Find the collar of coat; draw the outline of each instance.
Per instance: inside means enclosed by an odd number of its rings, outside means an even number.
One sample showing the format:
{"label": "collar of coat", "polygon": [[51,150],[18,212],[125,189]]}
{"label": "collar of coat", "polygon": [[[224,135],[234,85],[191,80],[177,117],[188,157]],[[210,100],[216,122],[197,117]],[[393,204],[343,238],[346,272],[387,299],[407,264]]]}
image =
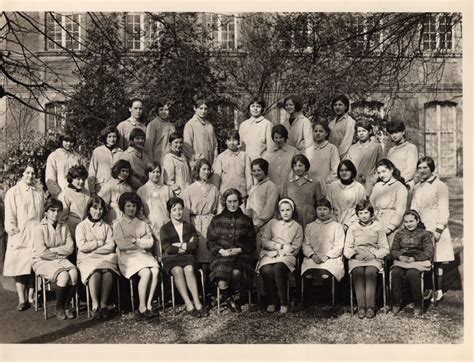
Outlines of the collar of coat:
{"label": "collar of coat", "polygon": [[299,180],[300,179],[302,179],[308,182],[313,182],[313,179],[308,176],[310,175],[306,174],[300,177],[295,175],[290,178],[289,181],[291,182],[295,182]]}

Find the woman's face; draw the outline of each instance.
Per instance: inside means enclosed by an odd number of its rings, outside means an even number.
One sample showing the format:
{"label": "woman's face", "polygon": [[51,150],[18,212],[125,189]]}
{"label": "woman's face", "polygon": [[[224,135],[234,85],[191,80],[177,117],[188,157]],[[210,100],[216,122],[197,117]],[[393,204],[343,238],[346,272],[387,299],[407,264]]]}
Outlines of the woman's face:
{"label": "woman's face", "polygon": [[390,169],[383,165],[377,167],[377,173],[378,177],[381,181],[385,183],[391,180],[393,175],[393,170]]}
{"label": "woman's face", "polygon": [[227,197],[225,202],[226,206],[226,209],[231,212],[236,212],[239,207],[239,200],[237,195],[233,194],[232,194]]}
{"label": "woman's face", "polygon": [[124,213],[126,216],[130,218],[134,218],[136,216],[137,210],[137,206],[135,203],[128,201],[126,201],[124,207]]}
{"label": "woman's face", "polygon": [[366,209],[365,209],[357,212],[357,215],[362,222],[367,223],[369,220],[370,222],[371,216],[372,216],[370,211]]}
{"label": "woman's face", "polygon": [[404,227],[410,231],[411,231],[415,230],[418,224],[418,222],[415,216],[410,214],[406,215],[405,215],[403,219],[403,223]]}
{"label": "woman's face", "polygon": [[74,143],[72,141],[68,140],[63,140],[62,143],[62,147],[67,151],[71,151],[73,148]]}
{"label": "woman's face", "polygon": [[206,164],[202,164],[199,171],[199,178],[200,180],[205,182],[208,181],[211,171],[209,166]]}
{"label": "woman's face", "polygon": [[323,126],[319,125],[316,125],[313,130],[313,135],[314,139],[317,143],[321,143],[322,142],[326,139],[327,135],[327,133]]}
{"label": "woman's face", "polygon": [[286,111],[287,112],[291,115],[295,113],[296,111],[294,103],[291,99],[290,99],[285,102],[284,107]]}
{"label": "woman's face", "polygon": [[127,168],[121,168],[118,174],[118,179],[121,181],[126,181],[128,178],[130,174],[130,170]]}
{"label": "woman's face", "polygon": [[106,138],[106,145],[111,146],[112,146],[116,145],[117,141],[117,134],[114,132],[112,132],[108,134]]}
{"label": "woman's face", "polygon": [[179,138],[172,141],[170,147],[171,145],[171,149],[173,152],[180,153],[182,152],[183,144],[183,139],[181,138]]}
{"label": "woman's face", "polygon": [[201,104],[200,106],[196,107],[194,107],[195,115],[199,117],[200,118],[205,118],[208,112],[208,106],[205,104]]}
{"label": "woman's face", "polygon": [[259,165],[256,165],[252,166],[252,174],[253,176],[257,181],[258,182],[262,181],[265,177],[266,176],[265,172],[261,169]]}
{"label": "woman's face", "polygon": [[302,162],[298,161],[293,165],[293,170],[298,177],[304,176],[307,171],[306,167]]}
{"label": "woman's face", "polygon": [[261,115],[262,111],[262,106],[258,103],[254,102],[249,106],[250,114],[250,115],[254,117],[258,117]]}
{"label": "woman's face", "polygon": [[341,180],[348,181],[351,179],[352,179],[352,173],[351,171],[346,165],[342,165],[340,169],[339,174]]}
{"label": "woman's face", "polygon": [[343,115],[346,111],[346,107],[344,103],[342,101],[338,100],[339,101],[334,102],[333,107],[333,109],[336,115],[339,116]]}
{"label": "woman's face", "polygon": [[365,142],[369,140],[370,134],[368,130],[362,127],[357,127],[357,137],[360,142]]}
{"label": "woman's face", "polygon": [[103,211],[102,205],[98,204],[90,207],[89,212],[90,215],[93,220],[97,220],[101,219],[104,209]]}
{"label": "woman's face", "polygon": [[161,172],[159,167],[156,167],[156,168],[150,171],[149,174],[149,181],[150,179],[153,183],[158,184],[160,181],[161,176]]}
{"label": "woman's face", "polygon": [[288,202],[284,202],[280,204],[279,208],[279,212],[282,220],[286,222],[291,221],[292,219],[293,213],[293,209],[289,203]]}
{"label": "woman's face", "polygon": [[22,175],[22,178],[25,183],[30,186],[34,184],[36,175],[35,171],[32,167],[28,166],[29,167],[26,167]]}
{"label": "woman's face", "polygon": [[145,137],[141,136],[137,136],[133,138],[134,147],[139,150],[143,150],[145,145]]}
{"label": "woman's face", "polygon": [[158,115],[161,119],[166,120],[169,116],[169,109],[171,108],[167,104],[162,107],[159,107],[158,110]]}
{"label": "woman's face", "polygon": [[71,183],[74,188],[81,191],[85,184],[85,179],[81,178],[75,178],[73,179],[72,179]]}
{"label": "woman's face", "polygon": [[183,207],[181,204],[177,203],[171,208],[170,212],[170,216],[173,220],[177,221],[181,221],[183,216]]}
{"label": "woman's face", "polygon": [[331,210],[328,207],[324,206],[317,206],[316,208],[316,212],[317,218],[321,220],[321,221],[325,221],[329,219]]}
{"label": "woman's face", "polygon": [[143,106],[141,101],[134,101],[132,105],[129,109],[132,118],[133,118],[136,120],[140,119],[142,115],[143,111]]}
{"label": "woman's face", "polygon": [[403,141],[405,136],[405,131],[403,131],[399,132],[391,133],[390,136],[392,141],[397,144]]}
{"label": "woman's face", "polygon": [[282,148],[285,144],[286,143],[286,139],[281,135],[279,133],[275,133],[273,137],[273,140],[275,144],[278,148]]}
{"label": "woman's face", "polygon": [[58,222],[59,218],[59,212],[60,214],[59,208],[49,208],[47,212],[46,213],[46,217],[49,223],[54,224]]}
{"label": "woman's face", "polygon": [[422,180],[425,181],[429,179],[432,175],[432,171],[431,170],[426,162],[422,162],[418,165],[417,170]]}
{"label": "woman's face", "polygon": [[227,148],[233,152],[237,151],[239,143],[239,142],[236,138],[232,137],[227,139],[226,140],[226,144]]}

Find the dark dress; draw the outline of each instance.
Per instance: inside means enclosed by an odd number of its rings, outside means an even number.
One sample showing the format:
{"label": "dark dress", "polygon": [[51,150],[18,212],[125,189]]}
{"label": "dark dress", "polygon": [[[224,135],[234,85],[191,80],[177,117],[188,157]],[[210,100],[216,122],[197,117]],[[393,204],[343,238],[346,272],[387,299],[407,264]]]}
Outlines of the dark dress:
{"label": "dark dress", "polygon": [[[254,253],[256,246],[256,238],[254,226],[251,218],[244,214],[240,208],[235,212],[231,212],[226,209],[220,214],[215,216],[210,223],[207,234],[208,246],[210,253],[210,279],[214,282],[221,280],[230,282],[233,269],[240,270],[243,275],[243,282],[248,285],[253,279],[256,261],[254,257]],[[219,255],[219,249],[229,249],[232,248],[242,248],[242,254],[226,257]]]}
{"label": "dark dress", "polygon": [[176,266],[184,267],[191,264],[196,271],[197,269],[195,254],[198,246],[199,240],[195,227],[190,223],[183,221],[183,242],[187,244],[186,252],[178,254],[179,248],[171,244],[180,242],[178,234],[171,220],[169,222],[163,225],[160,230],[160,237],[163,253],[163,266],[166,273],[170,274],[171,270]]}

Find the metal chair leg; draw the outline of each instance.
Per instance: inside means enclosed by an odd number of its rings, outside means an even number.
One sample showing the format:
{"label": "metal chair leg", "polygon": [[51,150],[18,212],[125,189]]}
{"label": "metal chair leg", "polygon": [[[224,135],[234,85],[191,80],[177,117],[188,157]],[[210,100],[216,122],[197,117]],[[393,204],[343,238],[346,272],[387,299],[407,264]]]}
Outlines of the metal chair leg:
{"label": "metal chair leg", "polygon": [[421,272],[421,314],[425,313],[424,312],[424,272]]}
{"label": "metal chair leg", "polygon": [[434,308],[438,307],[437,306],[437,302],[435,292],[436,291],[435,282],[436,275],[435,270],[436,270],[434,266],[432,268],[432,282],[433,298],[434,302],[433,303]]}
{"label": "metal chair leg", "polygon": [[382,275],[383,293],[383,302],[384,312],[387,313],[388,313],[387,307],[387,303],[386,298],[387,298],[386,293],[387,292],[386,287],[386,281],[385,270],[382,270]]}
{"label": "metal chair leg", "polygon": [[[392,292],[392,270],[390,270],[389,273],[389,288],[388,288],[390,291],[390,296]],[[392,301],[390,297],[389,303],[390,309],[393,307]]]}
{"label": "metal chair leg", "polygon": [[354,315],[353,296],[353,286],[352,273],[349,273],[350,289],[350,301],[351,317]]}
{"label": "metal chair leg", "polygon": [[335,278],[336,277],[332,276],[331,283],[332,283],[331,288],[332,286],[332,307],[334,310],[335,306]]}
{"label": "metal chair leg", "polygon": [[42,285],[43,289],[43,305],[44,315],[44,319],[47,320],[47,311],[46,294],[46,282],[43,276],[41,276]]}
{"label": "metal chair leg", "polygon": [[35,273],[35,287],[34,291],[35,295],[34,297],[35,307],[35,311],[38,311],[38,277]]}
{"label": "metal chair leg", "polygon": [[86,292],[86,296],[87,312],[87,318],[91,319],[90,306],[90,299],[89,284],[87,281],[85,285]]}
{"label": "metal chair leg", "polygon": [[134,295],[134,291],[133,280],[131,276],[130,281],[130,287],[131,303],[132,310],[133,314],[135,312]]}
{"label": "metal chair leg", "polygon": [[301,308],[304,309],[304,288],[305,280],[304,276],[301,276],[301,296],[300,294],[301,300]]}
{"label": "metal chair leg", "polygon": [[161,279],[161,294],[162,304],[162,308],[163,314],[165,311],[165,298],[164,283],[164,279],[162,274]]}
{"label": "metal chair leg", "polygon": [[199,269],[199,271],[201,279],[202,292],[203,298],[203,305],[206,306],[206,297],[205,286],[204,271],[201,269]]}
{"label": "metal chair leg", "polygon": [[173,313],[174,315],[176,311],[175,310],[175,299],[174,282],[174,278],[171,274],[171,285],[172,301],[172,305]]}
{"label": "metal chair leg", "polygon": [[121,309],[121,302],[120,285],[120,279],[117,275],[116,279],[117,297],[117,304],[118,312],[120,315]]}
{"label": "metal chair leg", "polygon": [[261,306],[261,299],[260,290],[261,286],[260,285],[260,273],[257,272],[256,275],[256,280],[257,298],[257,308],[258,310]]}
{"label": "metal chair leg", "polygon": [[218,314],[220,314],[220,290],[218,286],[217,287],[217,304]]}

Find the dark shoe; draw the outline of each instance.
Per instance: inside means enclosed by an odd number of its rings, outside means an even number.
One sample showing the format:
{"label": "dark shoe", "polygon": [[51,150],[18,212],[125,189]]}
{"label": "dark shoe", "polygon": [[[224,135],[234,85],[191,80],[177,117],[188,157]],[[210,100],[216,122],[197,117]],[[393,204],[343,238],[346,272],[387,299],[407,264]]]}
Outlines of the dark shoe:
{"label": "dark shoe", "polygon": [[152,314],[154,317],[158,317],[160,316],[159,309],[160,308],[155,308],[150,310]]}
{"label": "dark shoe", "polygon": [[421,307],[418,306],[414,308],[414,316],[420,316],[422,314],[422,310]]}
{"label": "dark shoe", "polygon": [[99,309],[92,309],[91,312],[91,319],[96,320],[100,319],[101,317],[101,310]]}
{"label": "dark shoe", "polygon": [[184,313],[187,315],[189,315],[195,318],[200,318],[201,316],[199,312],[200,311],[198,311],[194,308],[191,310],[187,310],[185,309]]}
{"label": "dark shoe", "polygon": [[400,306],[395,305],[395,306],[392,307],[392,314],[395,316],[397,316],[399,313],[401,309]]}
{"label": "dark shoe", "polygon": [[30,304],[26,302],[24,303],[20,303],[17,307],[17,311],[23,311],[27,310],[30,306]]}
{"label": "dark shoe", "polygon": [[201,309],[197,310],[197,311],[201,318],[202,317],[208,317],[209,315],[209,313],[206,307],[203,306]]}
{"label": "dark shoe", "polygon": [[366,312],[365,314],[366,318],[371,319],[375,317],[375,310],[372,308],[367,308]]}
{"label": "dark shoe", "polygon": [[359,308],[358,311],[358,318],[360,319],[364,319],[366,315],[366,312],[364,308]]}
{"label": "dark shoe", "polygon": [[231,311],[235,313],[239,313],[242,312],[242,309],[240,305],[240,302],[231,297],[228,301],[228,306]]}
{"label": "dark shoe", "polygon": [[68,319],[75,319],[75,317],[76,317],[74,312],[72,310],[68,309],[66,310],[65,311],[65,315],[67,318]]}
{"label": "dark shoe", "polygon": [[56,311],[56,318],[59,320],[66,320],[67,318],[65,314],[65,311],[61,309]]}
{"label": "dark shoe", "polygon": [[100,308],[100,318],[103,319],[108,319],[110,317],[111,313],[111,311],[110,310],[106,308],[102,308],[101,310]]}
{"label": "dark shoe", "polygon": [[149,310],[148,309],[142,314],[144,314],[144,318],[146,319],[150,319],[155,317],[154,316],[153,313]]}

